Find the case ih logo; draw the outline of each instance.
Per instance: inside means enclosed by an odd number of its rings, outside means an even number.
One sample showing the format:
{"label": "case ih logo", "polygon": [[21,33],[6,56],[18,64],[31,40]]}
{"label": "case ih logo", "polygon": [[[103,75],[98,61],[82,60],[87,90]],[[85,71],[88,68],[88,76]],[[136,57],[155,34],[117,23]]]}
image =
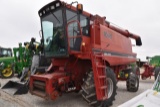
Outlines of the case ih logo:
{"label": "case ih logo", "polygon": [[110,39],[112,39],[112,35],[109,33],[105,31],[104,34],[104,36]]}

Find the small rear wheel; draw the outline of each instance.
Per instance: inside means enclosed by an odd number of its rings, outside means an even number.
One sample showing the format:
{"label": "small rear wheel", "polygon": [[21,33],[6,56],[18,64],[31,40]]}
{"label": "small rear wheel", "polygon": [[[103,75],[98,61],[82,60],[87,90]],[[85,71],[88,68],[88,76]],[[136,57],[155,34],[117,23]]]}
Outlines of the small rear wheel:
{"label": "small rear wheel", "polygon": [[139,77],[140,73],[139,68],[132,68],[130,73],[129,74],[129,75],[126,82],[127,90],[128,91],[133,92],[137,92],[139,88],[139,81],[140,75]]}
{"label": "small rear wheel", "polygon": [[97,99],[95,86],[94,81],[93,71],[91,71],[89,72],[84,80],[84,82],[82,86],[82,97],[83,97],[85,101],[89,103],[89,105],[96,107],[107,107],[112,105],[112,103],[115,99],[115,95],[117,94],[116,91],[117,87],[116,85],[117,83],[115,75],[112,69],[108,68],[106,70],[107,79],[106,79],[108,87],[107,91],[108,93],[108,99],[103,101],[98,101]]}

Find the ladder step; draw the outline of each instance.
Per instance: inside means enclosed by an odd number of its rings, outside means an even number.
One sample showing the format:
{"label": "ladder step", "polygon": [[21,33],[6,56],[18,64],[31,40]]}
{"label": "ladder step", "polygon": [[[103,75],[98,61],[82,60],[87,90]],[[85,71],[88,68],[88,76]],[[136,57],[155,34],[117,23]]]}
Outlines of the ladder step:
{"label": "ladder step", "polygon": [[107,89],[107,86],[101,86],[100,89]]}
{"label": "ladder step", "polygon": [[97,63],[97,67],[100,68],[105,68],[107,66],[102,65],[98,65]]}
{"label": "ladder step", "polygon": [[89,93],[83,86],[81,87],[83,91],[87,94],[89,94]]}
{"label": "ladder step", "polygon": [[90,102],[83,94],[82,96],[89,104]]}
{"label": "ladder step", "polygon": [[88,74],[89,77],[93,77],[93,74]]}
{"label": "ladder step", "polygon": [[102,52],[94,52],[95,55],[102,54],[104,53]]}
{"label": "ladder step", "polygon": [[108,99],[108,96],[105,96],[101,99],[106,100]]}
{"label": "ladder step", "polygon": [[93,93],[87,96],[86,97],[87,99],[91,97],[96,96],[96,93]]}
{"label": "ladder step", "polygon": [[100,58],[102,58],[102,55],[95,55],[95,57]]}
{"label": "ladder step", "polygon": [[88,86],[91,84],[87,81],[85,81],[85,84]]}
{"label": "ladder step", "polygon": [[105,79],[107,77],[105,76],[98,76],[99,79]]}
{"label": "ladder step", "polygon": [[99,101],[92,101],[92,102],[88,104],[91,105],[98,103],[97,102]]}

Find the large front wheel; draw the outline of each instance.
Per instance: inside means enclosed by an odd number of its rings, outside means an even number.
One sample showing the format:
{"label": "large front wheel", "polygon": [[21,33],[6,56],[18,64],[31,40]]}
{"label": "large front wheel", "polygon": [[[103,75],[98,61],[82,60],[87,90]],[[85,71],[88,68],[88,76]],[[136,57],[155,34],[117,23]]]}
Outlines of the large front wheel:
{"label": "large front wheel", "polygon": [[115,75],[112,69],[108,68],[106,70],[106,74],[107,78],[106,79],[108,87],[107,91],[108,95],[108,99],[103,101],[98,101],[97,99],[96,92],[93,75],[93,71],[91,71],[89,72],[84,80],[84,82],[82,86],[82,95],[85,101],[86,100],[91,106],[98,107],[107,107],[112,105],[112,103],[115,99],[115,95],[117,94],[116,91],[117,87],[116,85],[117,83]]}
{"label": "large front wheel", "polygon": [[14,65],[9,65],[8,67],[3,69],[1,72],[2,79],[3,78],[10,78],[14,76]]}

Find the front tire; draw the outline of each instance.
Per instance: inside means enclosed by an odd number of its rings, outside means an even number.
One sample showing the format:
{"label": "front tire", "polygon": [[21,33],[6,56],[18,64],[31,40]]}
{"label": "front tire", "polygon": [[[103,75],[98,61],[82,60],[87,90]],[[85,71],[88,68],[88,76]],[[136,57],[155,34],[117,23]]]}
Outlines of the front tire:
{"label": "front tire", "polygon": [[84,80],[84,82],[82,86],[82,96],[84,99],[85,100],[92,106],[97,107],[107,107],[112,105],[112,103],[115,99],[115,95],[117,94],[116,91],[117,87],[116,85],[117,83],[115,75],[113,71],[114,70],[112,70],[109,68],[107,68],[106,71],[107,78],[108,88],[107,90],[108,94],[108,99],[103,101],[98,101],[97,99],[96,92],[93,75],[93,71],[91,71],[89,72]]}

